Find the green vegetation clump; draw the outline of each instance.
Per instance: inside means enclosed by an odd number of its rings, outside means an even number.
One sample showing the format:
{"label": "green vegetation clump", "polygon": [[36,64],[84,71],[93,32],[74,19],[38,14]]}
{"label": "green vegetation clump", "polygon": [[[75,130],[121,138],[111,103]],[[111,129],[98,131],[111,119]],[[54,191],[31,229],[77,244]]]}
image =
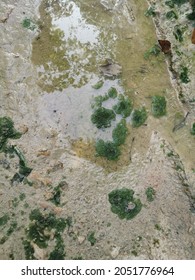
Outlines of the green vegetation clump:
{"label": "green vegetation clump", "polygon": [[97,155],[103,157],[107,158],[109,160],[116,160],[118,159],[120,155],[120,151],[118,147],[115,143],[110,141],[106,141],[106,142],[101,139],[96,142],[96,147],[95,145]]}
{"label": "green vegetation clump", "polygon": [[193,12],[187,15],[187,19],[194,21],[195,19],[195,9]]}
{"label": "green vegetation clump", "polygon": [[170,8],[174,8],[174,2],[173,4],[172,0],[168,1],[166,1],[165,4],[166,5],[170,7]]}
{"label": "green vegetation clump", "polygon": [[152,97],[152,113],[154,117],[160,117],[166,114],[166,100],[164,96],[159,96],[157,95]]}
{"label": "green vegetation clump", "polygon": [[175,28],[175,32],[174,30],[173,34],[175,37],[177,41],[182,42],[183,42],[183,33],[181,29],[177,26]]}
{"label": "green vegetation clump", "polygon": [[8,139],[18,139],[23,135],[20,132],[16,131],[14,127],[14,122],[10,119],[12,118],[6,117],[0,117],[0,152],[1,152],[5,151],[7,147],[6,147]]}
{"label": "green vegetation clump", "polygon": [[99,89],[103,86],[104,82],[101,80],[99,81],[94,85],[92,87],[95,89]]}
{"label": "green vegetation clump", "polygon": [[92,232],[88,234],[87,239],[91,244],[91,246],[94,246],[97,240],[96,240],[95,236],[95,232]]}
{"label": "green vegetation clump", "polygon": [[151,187],[149,187],[147,188],[145,194],[146,192],[147,199],[150,203],[151,202],[154,200],[155,194],[156,193],[154,189]]}
{"label": "green vegetation clump", "polygon": [[6,225],[9,219],[9,217],[6,213],[4,216],[0,217],[0,226],[2,226]]}
{"label": "green vegetation clump", "polygon": [[173,4],[175,4],[179,6],[181,6],[181,5],[186,3],[187,2],[189,1],[187,0],[171,0]]}
{"label": "green vegetation clump", "polygon": [[57,206],[61,205],[60,204],[61,194],[61,184],[58,185],[58,186],[54,188],[52,194],[53,192],[53,195],[51,199],[49,200]]}
{"label": "green vegetation clump", "polygon": [[188,68],[184,66],[182,66],[180,74],[180,76],[179,76],[182,83],[189,83],[190,81],[189,77],[188,76]]}
{"label": "green vegetation clump", "polygon": [[149,7],[145,13],[146,18],[147,17],[151,17],[149,16],[154,17],[156,16],[155,6],[153,5]]}
{"label": "green vegetation clump", "polygon": [[35,25],[31,19],[27,18],[25,18],[22,22],[22,26],[25,28],[30,30],[33,31],[35,30],[37,26]]}
{"label": "green vegetation clump", "polygon": [[101,107],[97,109],[96,109],[94,113],[92,114],[91,119],[92,123],[96,125],[97,128],[106,128],[111,126],[111,122],[113,119],[114,121],[116,117],[114,112],[112,111],[114,110],[103,108],[105,107]]}
{"label": "green vegetation clump", "polygon": [[125,119],[122,119],[117,125],[114,129],[112,133],[113,141],[117,146],[124,144],[125,142],[128,131],[126,124],[126,123]]}
{"label": "green vegetation clump", "polygon": [[38,209],[33,209],[29,217],[31,221],[27,230],[27,235],[28,239],[32,241],[36,244],[41,248],[46,248],[48,242],[50,238],[50,233],[52,229],[54,229],[56,234],[63,232],[66,226],[66,220],[62,218],[57,219],[53,213],[51,213],[43,215]]}
{"label": "green vegetation clump", "polygon": [[119,95],[118,99],[119,99],[117,104],[113,106],[113,110],[117,113],[115,114],[121,114],[121,116],[125,118],[129,116],[130,116],[131,112],[132,112],[132,108],[133,108],[131,100],[127,97],[126,97],[123,95]]}
{"label": "green vegetation clump", "polygon": [[145,59],[149,59],[151,55],[152,56],[158,56],[160,54],[161,50],[160,46],[157,44],[156,44],[144,53],[144,57]]}
{"label": "green vegetation clump", "polygon": [[178,19],[178,17],[176,13],[172,10],[166,13],[166,18],[169,19]]}
{"label": "green vegetation clump", "polygon": [[94,98],[95,104],[93,104],[93,107],[101,107],[103,102],[109,99],[109,98],[108,94],[104,94],[106,95],[101,95]]}
{"label": "green vegetation clump", "polygon": [[192,135],[195,135],[195,121],[192,125],[191,132]]}
{"label": "green vegetation clump", "polygon": [[34,253],[34,249],[31,244],[30,241],[26,240],[25,241],[24,239],[23,244],[25,255],[26,260],[35,260]]}
{"label": "green vegetation clump", "polygon": [[51,260],[64,260],[65,256],[64,247],[64,243],[62,238],[60,234],[57,234],[56,237],[56,244],[54,249],[50,254],[48,259]]}
{"label": "green vegetation clump", "polygon": [[108,96],[111,98],[115,99],[117,97],[118,93],[116,89],[117,88],[111,87],[108,91]]}
{"label": "green vegetation clump", "polygon": [[125,217],[128,221],[129,220],[133,218],[141,211],[142,205],[140,199],[136,199],[133,197],[134,193],[134,191],[130,189],[124,188],[120,189],[116,189],[109,193],[108,198],[109,196],[109,201],[111,205],[111,211],[119,216],[120,219],[124,219]]}
{"label": "green vegetation clump", "polygon": [[146,121],[147,117],[147,113],[145,108],[144,107],[141,109],[137,109],[133,111],[132,118],[132,126],[134,127],[138,127],[142,125]]}

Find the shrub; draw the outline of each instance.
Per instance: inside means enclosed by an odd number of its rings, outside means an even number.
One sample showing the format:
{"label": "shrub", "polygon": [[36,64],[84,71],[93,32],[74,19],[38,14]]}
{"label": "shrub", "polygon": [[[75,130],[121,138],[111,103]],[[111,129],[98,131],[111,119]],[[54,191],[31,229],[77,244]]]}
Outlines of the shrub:
{"label": "shrub", "polygon": [[101,139],[96,142],[96,147],[95,145],[97,155],[100,156],[107,158],[109,160],[117,160],[120,155],[120,151],[117,145],[114,143],[110,141],[108,141],[106,142]]}
{"label": "shrub", "polygon": [[119,145],[124,144],[127,134],[128,130],[126,126],[126,122],[123,118],[117,125],[115,129],[113,130],[112,135],[114,143],[119,146]]}
{"label": "shrub", "polygon": [[194,135],[195,135],[195,122],[194,122],[191,129],[191,134]]}
{"label": "shrub", "polygon": [[99,81],[94,85],[92,87],[95,89],[99,89],[103,86],[104,82],[101,80]]}
{"label": "shrub", "polygon": [[129,98],[122,95],[120,95],[118,99],[119,99],[117,104],[113,106],[114,111],[118,114],[122,114],[120,115],[125,118],[129,116],[130,116],[130,115],[132,111],[132,103],[130,99]]}
{"label": "shrub", "polygon": [[0,152],[4,150],[6,147],[7,141],[9,138],[12,139],[18,139],[20,138],[22,134],[19,132],[15,130],[14,126],[14,122],[8,117],[0,117]]}
{"label": "shrub", "polygon": [[152,112],[153,116],[158,117],[160,117],[166,114],[166,100],[164,96],[159,96],[157,95],[152,97]]}
{"label": "shrub", "polygon": [[150,203],[151,202],[154,200],[155,194],[156,193],[154,189],[151,187],[149,187],[147,188],[145,194],[146,192],[147,199]]}
{"label": "shrub", "polygon": [[146,121],[147,117],[147,113],[145,108],[143,106],[143,108],[139,110],[139,109],[134,110],[132,116],[132,126],[134,127],[138,127],[140,126]]}
{"label": "shrub", "polygon": [[110,192],[108,196],[110,204],[111,204],[111,211],[119,216],[120,219],[124,219],[125,218],[128,220],[133,218],[141,211],[142,205],[140,199],[136,199],[133,197],[134,193],[134,191],[130,189],[124,188],[120,189],[117,189]]}
{"label": "shrub", "polygon": [[178,19],[178,17],[176,13],[172,10],[166,13],[166,18],[169,19]]}
{"label": "shrub", "polygon": [[188,76],[188,68],[183,66],[182,66],[180,74],[180,79],[182,83],[189,83],[190,81],[189,77]]}
{"label": "shrub", "polygon": [[116,89],[117,88],[111,87],[108,91],[108,95],[109,97],[114,99],[115,98],[116,98],[118,93]]}
{"label": "shrub", "polygon": [[101,108],[96,109],[94,113],[92,114],[91,119],[92,123],[96,125],[97,128],[106,128],[111,126],[111,121],[114,120],[115,120],[115,114],[113,110],[107,109],[103,107],[99,107]]}
{"label": "shrub", "polygon": [[158,56],[160,54],[161,50],[160,46],[157,44],[156,44],[144,53],[144,57],[145,59],[149,59],[150,56]]}

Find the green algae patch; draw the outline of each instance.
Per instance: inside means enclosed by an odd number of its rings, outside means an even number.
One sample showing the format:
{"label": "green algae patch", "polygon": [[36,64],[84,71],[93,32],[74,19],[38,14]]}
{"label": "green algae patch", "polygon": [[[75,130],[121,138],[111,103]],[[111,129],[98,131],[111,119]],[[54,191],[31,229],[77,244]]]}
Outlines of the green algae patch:
{"label": "green algae patch", "polygon": [[106,128],[111,126],[111,122],[113,119],[114,121],[116,117],[114,111],[110,109],[107,109],[103,107],[96,109],[92,115],[91,118],[92,123],[96,125],[97,128]]}
{"label": "green algae patch", "polygon": [[134,127],[138,127],[142,125],[143,125],[147,118],[147,113],[145,108],[144,107],[141,109],[137,109],[133,111],[132,116],[132,126]]}
{"label": "green algae patch", "polygon": [[127,128],[125,119],[122,119],[113,130],[112,134],[113,140],[113,142],[118,146],[124,144],[127,136],[128,130]]}
{"label": "green algae patch", "polygon": [[116,114],[120,114],[121,116],[125,118],[129,116],[130,116],[131,113],[133,108],[131,100],[127,97],[126,97],[123,95],[119,95],[118,99],[118,103],[117,104],[113,106],[113,110],[114,110]]}
{"label": "green algae patch", "polygon": [[116,189],[109,193],[108,198],[111,205],[111,211],[115,214],[117,214],[120,219],[125,219],[129,220],[134,218],[141,210],[142,208],[142,204],[140,200],[141,199],[138,199],[134,198],[134,191],[130,189],[124,188],[120,189]]}
{"label": "green algae patch", "polygon": [[119,149],[117,145],[113,142],[109,141],[104,141],[101,139],[97,141],[95,147],[97,156],[99,156],[107,158],[109,160],[118,160],[118,159],[120,155],[121,154]]}
{"label": "green algae patch", "polygon": [[152,113],[154,117],[160,117],[165,115],[166,113],[166,100],[164,96],[163,96],[156,95],[152,97]]}
{"label": "green algae patch", "polygon": [[12,118],[6,117],[0,117],[0,152],[2,152],[6,150],[6,147],[8,139],[19,139],[22,135],[21,133],[17,131],[14,127],[14,122],[10,119]]}

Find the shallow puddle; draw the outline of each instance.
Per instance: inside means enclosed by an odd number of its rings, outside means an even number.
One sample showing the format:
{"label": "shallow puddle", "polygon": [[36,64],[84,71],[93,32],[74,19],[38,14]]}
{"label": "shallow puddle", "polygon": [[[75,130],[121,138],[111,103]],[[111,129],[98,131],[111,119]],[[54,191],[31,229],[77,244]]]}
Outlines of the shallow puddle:
{"label": "shallow puddle", "polygon": [[[97,163],[112,171],[130,163],[132,153],[141,155],[146,153],[152,130],[159,130],[165,138],[167,138],[190,168],[194,167],[194,159],[192,151],[195,147],[194,140],[189,131],[189,127],[185,127],[174,133],[172,131],[178,115],[185,115],[170,82],[165,59],[163,54],[145,59],[144,54],[156,43],[157,39],[152,21],[143,15],[148,6],[143,0],[121,1],[94,1],[90,0],[80,1],[71,1],[67,0],[55,1],[43,0],[40,9],[40,32],[33,42],[32,61],[37,67],[39,79],[38,83],[44,93],[40,96],[39,103],[40,123],[57,129],[61,139],[68,137],[78,156],[84,157]],[[103,130],[97,129],[91,122],[92,107],[95,97],[106,93],[110,87],[115,87],[119,93],[128,95],[133,102],[135,108],[146,107],[149,117],[145,125],[137,129],[130,126],[131,122],[128,118],[129,133],[126,142],[122,147],[122,154],[118,162],[111,162],[95,156],[94,142],[98,139],[111,140],[112,130],[121,118],[119,117],[113,122],[111,128]],[[156,94],[163,95],[167,98],[167,115],[159,119],[151,117],[151,96]],[[107,77],[101,73],[100,66],[105,64],[108,60],[122,67],[121,75]],[[99,89],[94,89],[93,85],[102,80],[104,85]],[[109,108],[115,101],[111,100],[104,105]]]}

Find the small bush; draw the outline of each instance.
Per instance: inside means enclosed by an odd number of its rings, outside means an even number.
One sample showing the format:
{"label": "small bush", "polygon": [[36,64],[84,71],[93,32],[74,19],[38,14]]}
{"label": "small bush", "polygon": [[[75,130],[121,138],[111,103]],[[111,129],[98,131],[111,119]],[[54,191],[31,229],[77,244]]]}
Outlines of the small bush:
{"label": "small bush", "polygon": [[154,200],[155,194],[156,193],[154,189],[151,187],[149,187],[147,188],[145,194],[146,192],[147,199],[150,203],[151,202]]}
{"label": "small bush", "polygon": [[156,16],[155,6],[153,5],[149,7],[145,13],[146,18],[147,17],[151,17],[149,16],[154,17]]}
{"label": "small bush", "polygon": [[108,91],[108,96],[111,98],[115,99],[117,97],[118,93],[116,89],[117,88],[111,87]]}
{"label": "small bush", "polygon": [[160,54],[161,50],[160,46],[157,44],[156,44],[144,53],[144,57],[145,59],[149,59],[151,55],[152,56],[158,56]]}
{"label": "small bush", "polygon": [[131,112],[132,112],[132,108],[133,108],[131,100],[129,98],[122,95],[120,95],[118,99],[119,99],[118,103],[117,104],[113,106],[113,110],[117,113],[115,114],[121,114],[121,116],[125,118],[129,116],[130,116]]}
{"label": "small bush", "polygon": [[111,204],[111,211],[119,216],[120,219],[124,219],[125,217],[128,221],[129,220],[133,218],[141,211],[142,205],[140,199],[136,199],[133,197],[134,193],[134,191],[130,189],[124,188],[120,189],[117,189],[110,192],[108,196],[110,204]]}
{"label": "small bush", "polygon": [[143,108],[139,110],[139,109],[134,110],[132,116],[132,126],[134,127],[138,127],[140,126],[146,121],[147,117],[147,113],[145,108]]}
{"label": "small bush", "polygon": [[87,239],[90,243],[92,245],[90,246],[94,246],[97,240],[96,240],[95,236],[95,232],[92,232],[88,234]]}
{"label": "small bush", "polygon": [[126,122],[123,118],[117,125],[115,129],[113,130],[112,135],[114,143],[119,146],[120,145],[125,143],[126,135],[127,137],[128,130],[126,126]]}
{"label": "small bush", "polygon": [[100,139],[96,143],[96,147],[95,145],[97,155],[100,156],[107,158],[109,160],[116,160],[118,159],[120,155],[120,151],[117,144],[114,143],[110,141],[108,141],[106,142]]}
{"label": "small bush", "polygon": [[101,80],[99,81],[94,85],[92,87],[95,89],[99,89],[103,86],[104,82]]}
{"label": "small bush", "polygon": [[191,129],[191,134],[194,135],[195,135],[195,122],[194,122]]}
{"label": "small bush", "polygon": [[175,32],[174,30],[173,34],[175,37],[177,41],[182,42],[183,42],[183,33],[181,29],[177,26],[175,28]]}
{"label": "small bush", "polygon": [[189,83],[190,81],[189,77],[188,76],[188,68],[183,66],[181,69],[180,75],[180,79],[182,83]]}
{"label": "small bush", "polygon": [[178,19],[178,17],[176,13],[172,10],[166,13],[166,18],[169,19]]}
{"label": "small bush", "polygon": [[35,30],[36,26],[31,19],[27,18],[26,18],[22,21],[22,25],[23,27],[32,31]]}
{"label": "small bush", "polygon": [[96,125],[97,128],[106,128],[111,126],[111,121],[114,120],[115,120],[115,114],[113,110],[107,109],[103,107],[99,107],[101,108],[96,109],[94,113],[92,114],[91,119],[92,123]]}
{"label": "small bush", "polygon": [[164,96],[159,96],[157,95],[152,97],[152,113],[154,117],[160,117],[166,114],[166,100]]}

